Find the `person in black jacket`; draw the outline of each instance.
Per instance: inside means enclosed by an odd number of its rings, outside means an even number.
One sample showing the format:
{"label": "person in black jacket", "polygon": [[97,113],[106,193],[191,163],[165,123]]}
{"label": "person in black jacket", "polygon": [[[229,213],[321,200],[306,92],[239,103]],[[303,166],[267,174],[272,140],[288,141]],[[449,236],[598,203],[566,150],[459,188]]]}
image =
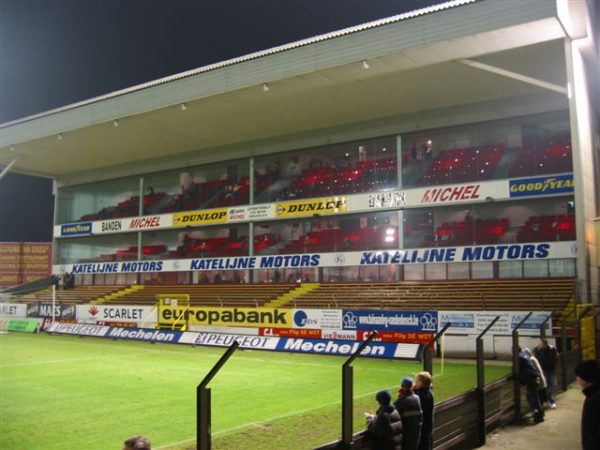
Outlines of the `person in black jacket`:
{"label": "person in black jacket", "polygon": [[419,397],[412,391],[413,381],[411,377],[407,377],[402,380],[398,398],[394,404],[402,420],[402,425],[403,429],[402,436],[402,442],[401,446],[402,450],[417,450],[418,448],[422,423],[422,411]]}
{"label": "person in black jacket", "polygon": [[418,450],[431,450],[433,442],[433,419],[434,399],[433,392],[431,388],[432,384],[432,378],[429,372],[424,371],[417,374],[413,391],[418,396],[420,400],[423,417],[422,425],[419,443]]}
{"label": "person in black jacket", "polygon": [[542,403],[547,400],[551,409],[556,409],[556,403],[554,397],[554,389],[556,385],[556,369],[559,355],[555,347],[549,345],[548,340],[544,338],[540,338],[540,343],[534,350],[534,354],[540,364],[546,381],[545,398],[541,399]]}
{"label": "person in black jacket", "polygon": [[582,391],[586,398],[584,403],[581,422],[582,442],[582,450],[596,450],[600,449],[600,368],[595,360],[586,360],[579,363],[575,369],[576,381],[581,386]]}
{"label": "person in black jacket", "polygon": [[402,424],[400,416],[393,405],[391,405],[391,394],[386,390],[377,392],[376,397],[379,407],[375,415],[366,412],[367,428],[373,439],[371,447],[374,450],[401,450],[402,430]]}

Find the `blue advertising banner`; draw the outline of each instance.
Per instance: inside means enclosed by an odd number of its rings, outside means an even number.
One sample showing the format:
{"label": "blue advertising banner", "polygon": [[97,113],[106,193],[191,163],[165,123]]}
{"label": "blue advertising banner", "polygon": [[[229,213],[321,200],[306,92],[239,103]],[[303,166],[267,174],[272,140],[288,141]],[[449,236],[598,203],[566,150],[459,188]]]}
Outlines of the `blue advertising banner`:
{"label": "blue advertising banner", "polygon": [[376,330],[385,331],[408,332],[437,332],[438,316],[436,311],[386,311],[364,310],[343,310],[342,319],[343,330],[352,330],[371,331]]}
{"label": "blue advertising banner", "polygon": [[[280,338],[276,350],[280,351],[336,355],[350,355],[357,350],[361,342],[355,341],[312,339],[294,338]],[[363,356],[385,358],[394,358],[398,344],[382,342],[376,342],[371,345],[366,347],[360,355]]]}
{"label": "blue advertising banner", "polygon": [[179,331],[130,328],[110,327],[105,337],[116,339],[123,339],[144,341],[168,343],[177,343],[181,337],[183,332]]}
{"label": "blue advertising banner", "polygon": [[532,178],[515,179],[509,180],[509,185],[510,197],[535,196],[568,193],[574,192],[573,174],[564,174],[566,175],[536,177]]}
{"label": "blue advertising banner", "polygon": [[65,224],[61,225],[61,229],[60,236],[71,236],[90,235],[92,232],[92,222],[82,222],[78,223]]}

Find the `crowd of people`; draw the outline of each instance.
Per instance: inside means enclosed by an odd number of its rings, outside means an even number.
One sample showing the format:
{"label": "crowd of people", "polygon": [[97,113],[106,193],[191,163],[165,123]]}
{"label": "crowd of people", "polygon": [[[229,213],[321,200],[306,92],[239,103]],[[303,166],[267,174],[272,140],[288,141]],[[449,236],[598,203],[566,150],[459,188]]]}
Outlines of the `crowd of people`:
{"label": "crowd of people", "polygon": [[433,414],[434,400],[432,388],[432,378],[429,372],[424,371],[417,374],[415,380],[410,377],[405,377],[401,383],[397,398],[392,405],[390,392],[386,390],[379,391],[375,396],[379,407],[375,413],[365,413],[367,422],[367,429],[372,439],[372,450],[431,450],[433,441]]}

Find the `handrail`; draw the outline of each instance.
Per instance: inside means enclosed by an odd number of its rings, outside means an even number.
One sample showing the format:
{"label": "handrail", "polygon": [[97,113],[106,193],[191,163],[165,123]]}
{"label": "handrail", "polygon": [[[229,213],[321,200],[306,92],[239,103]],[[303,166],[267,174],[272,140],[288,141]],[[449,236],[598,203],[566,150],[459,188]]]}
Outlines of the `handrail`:
{"label": "handrail", "polygon": [[185,305],[185,307],[181,314],[178,316],[174,322],[171,327],[172,330],[175,330],[176,328],[177,323],[183,318],[186,317],[186,314],[189,309],[189,304],[187,305]]}

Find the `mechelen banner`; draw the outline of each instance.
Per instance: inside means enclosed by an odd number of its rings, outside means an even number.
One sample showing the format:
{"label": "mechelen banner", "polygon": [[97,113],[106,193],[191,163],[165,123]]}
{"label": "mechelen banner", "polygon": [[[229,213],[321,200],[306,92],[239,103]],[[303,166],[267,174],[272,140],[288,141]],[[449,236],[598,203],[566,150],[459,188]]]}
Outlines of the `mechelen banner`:
{"label": "mechelen banner", "polygon": [[53,266],[53,272],[58,275],[66,272],[77,274],[138,273],[163,272],[171,272],[260,269],[292,269],[330,267],[401,265],[466,262],[567,259],[576,257],[577,250],[575,241],[480,245],[470,246],[410,249],[352,252],[322,253],[283,255],[249,256],[213,258],[202,258],[171,260],[155,260],[94,263],[84,263]]}
{"label": "mechelen banner", "polygon": [[[226,347],[230,346],[234,341],[238,341],[241,347],[246,349],[265,350],[347,356],[358,349],[360,342],[339,340],[288,338],[210,333],[188,332],[134,328],[113,327],[97,325],[62,323],[57,322],[50,325],[46,332],[59,334],[132,340],[163,343]],[[384,342],[376,342],[366,347],[360,355],[379,358],[414,359],[419,357],[420,348],[419,344],[400,344]]]}
{"label": "mechelen banner", "polygon": [[[517,312],[503,311],[438,311],[439,323],[440,329],[450,321],[451,325],[446,333],[457,333],[473,335],[477,335],[483,331],[491,322],[495,317],[499,316],[499,319],[490,330],[488,334],[501,335],[510,335],[518,324],[524,319],[528,312],[521,311]],[[551,312],[538,311],[533,313],[525,323],[519,329],[519,333],[523,335],[539,336],[541,324],[550,316]],[[545,323],[546,330],[552,330],[552,318]]]}

